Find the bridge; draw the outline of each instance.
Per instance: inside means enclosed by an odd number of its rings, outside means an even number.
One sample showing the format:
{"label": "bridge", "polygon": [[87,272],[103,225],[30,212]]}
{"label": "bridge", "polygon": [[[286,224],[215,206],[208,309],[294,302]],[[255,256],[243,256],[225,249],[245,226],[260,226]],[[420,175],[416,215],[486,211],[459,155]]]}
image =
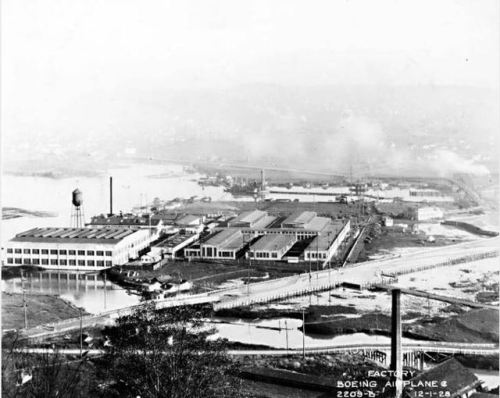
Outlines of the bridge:
{"label": "bridge", "polygon": [[435,248],[416,252],[396,258],[370,261],[355,264],[338,269],[324,269],[319,271],[253,283],[240,287],[228,289],[221,289],[194,295],[180,295],[170,298],[148,301],[137,305],[66,320],[21,330],[21,337],[35,339],[79,329],[81,321],[82,327],[88,327],[113,323],[115,319],[121,316],[128,315],[138,308],[150,302],[154,302],[158,308],[163,308],[186,305],[213,303],[215,310],[223,309],[282,300],[292,297],[333,289],[345,283],[358,286],[362,288],[367,288],[374,284],[382,282],[382,274],[395,276],[434,268],[451,266],[499,256],[500,237],[494,237],[454,245]]}

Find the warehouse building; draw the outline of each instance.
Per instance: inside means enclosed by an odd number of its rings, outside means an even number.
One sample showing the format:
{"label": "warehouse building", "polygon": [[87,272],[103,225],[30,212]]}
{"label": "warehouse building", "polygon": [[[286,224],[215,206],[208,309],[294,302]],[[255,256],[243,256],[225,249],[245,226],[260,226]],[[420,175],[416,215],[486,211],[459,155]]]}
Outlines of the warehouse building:
{"label": "warehouse building", "polygon": [[5,264],[14,266],[27,265],[32,265],[50,269],[79,270],[102,269],[124,264],[130,260],[138,257],[140,252],[149,246],[151,238],[149,229],[138,229],[114,227],[106,228],[35,228],[18,234],[6,244]]}
{"label": "warehouse building", "polygon": [[[231,220],[228,224],[228,228],[238,229],[244,234],[247,239],[257,235],[267,235],[271,234],[280,235],[293,235],[299,240],[310,238],[315,236],[329,225],[331,219],[326,217],[318,217],[315,212],[298,212],[294,213],[288,217],[277,217],[268,215],[266,212],[258,211],[258,220],[256,220],[257,215],[253,215],[255,221],[250,223],[246,222],[241,222],[235,219]],[[241,214],[241,218],[248,220],[247,215],[254,212],[245,212]]]}
{"label": "warehouse building", "polygon": [[154,235],[154,239],[157,239],[164,226],[164,225],[161,219],[156,219],[147,214],[145,215],[135,215],[131,213],[127,213],[125,214],[122,213],[114,215],[100,215],[92,217],[90,222],[86,226],[93,228],[116,227],[122,228],[145,229],[150,229],[152,234]]}
{"label": "warehouse building", "polygon": [[419,207],[416,212],[416,219],[417,221],[438,220],[443,218],[444,214],[443,210],[437,207]]}
{"label": "warehouse building", "polygon": [[326,228],[317,235],[305,249],[303,255],[305,261],[319,261],[326,262],[336,255],[341,244],[346,240],[351,228],[350,221],[344,222],[335,222],[331,221],[327,228]]}
{"label": "warehouse building", "polygon": [[193,234],[198,234],[202,232],[204,228],[204,217],[195,215],[188,214],[183,216],[175,221],[175,225],[179,227],[181,231],[186,233]]}
{"label": "warehouse building", "polygon": [[255,243],[251,245],[248,253],[247,254],[247,258],[258,260],[281,260],[284,255],[289,251],[298,239],[292,235],[266,235],[259,238]]}
{"label": "warehouse building", "polygon": [[310,211],[300,211],[293,213],[284,220],[281,225],[282,228],[303,228],[303,229],[307,228],[310,223],[317,217],[317,213]]}
{"label": "warehouse building", "polygon": [[226,259],[226,260],[238,258],[243,252],[246,245],[244,237],[241,231],[237,229],[226,229],[216,233],[200,244],[200,257],[208,259]]}
{"label": "warehouse building", "polygon": [[258,228],[264,222],[269,218],[267,212],[258,210],[253,210],[251,211],[246,211],[242,213],[233,219],[228,222],[228,227],[249,228]]}
{"label": "warehouse building", "polygon": [[179,252],[180,251],[197,240],[199,236],[196,234],[176,234],[160,242],[151,247],[151,254],[154,256],[158,256],[163,259],[164,258],[168,258],[175,259]]}

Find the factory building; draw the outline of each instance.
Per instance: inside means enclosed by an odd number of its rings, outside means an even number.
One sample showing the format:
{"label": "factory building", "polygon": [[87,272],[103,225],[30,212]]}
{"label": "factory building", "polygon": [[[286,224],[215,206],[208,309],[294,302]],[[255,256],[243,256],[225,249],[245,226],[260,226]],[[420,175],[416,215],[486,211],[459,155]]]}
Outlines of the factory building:
{"label": "factory building", "polygon": [[151,247],[151,254],[154,256],[158,256],[161,258],[168,258],[175,259],[179,251],[196,241],[198,239],[198,235],[194,234],[188,234],[184,235],[180,234],[176,234],[158,243]]}
{"label": "factory building", "polygon": [[201,256],[201,247],[200,243],[194,243],[184,249],[184,257],[188,259],[189,260],[202,257]]}
{"label": "factory building", "polygon": [[317,213],[310,211],[301,211],[290,214],[281,224],[281,228],[299,228],[306,229],[311,222],[317,217]]}
{"label": "factory building", "polygon": [[334,222],[332,221],[327,228],[326,228],[317,235],[305,249],[303,255],[305,261],[321,261],[325,262],[331,259],[337,252],[341,244],[347,237],[351,228],[350,221],[344,222]]}
{"label": "factory building", "polygon": [[112,227],[106,228],[35,228],[18,234],[6,244],[5,264],[13,266],[32,265],[50,269],[79,270],[97,270],[127,263],[131,259],[137,258],[142,250],[149,246],[151,239],[150,232],[146,229],[139,229]]}
{"label": "factory building", "polygon": [[295,244],[301,241],[305,241],[300,247],[300,254],[294,255],[294,261],[325,260],[332,258],[337,252],[342,242],[346,239],[351,227],[350,222],[338,222],[326,217],[319,217],[316,212],[307,211],[294,213],[287,217],[270,216],[264,211],[256,210],[245,212],[227,222],[226,226],[216,227],[213,234],[199,242],[193,242],[184,248],[184,256],[189,259],[199,258],[210,259],[237,259],[243,254],[250,242],[254,242],[245,255],[248,258],[258,260],[282,260]]}
{"label": "factory building", "polygon": [[281,260],[287,251],[288,252],[298,239],[292,235],[266,235],[259,238],[255,243],[250,246],[249,252],[247,252],[247,258],[255,260]]}
{"label": "factory building", "polygon": [[203,217],[195,215],[187,214],[175,221],[175,225],[179,227],[181,231],[191,234],[198,234],[202,232],[204,228]]}
{"label": "factory building", "polygon": [[[219,228],[219,230],[230,229],[239,230],[244,234],[247,239],[260,235],[293,235],[299,240],[310,238],[315,236],[329,225],[331,219],[326,217],[318,217],[315,212],[297,212],[288,217],[276,217],[268,215],[266,212],[260,211],[252,216],[256,221],[249,223],[239,221],[240,217],[232,220],[227,224],[227,228]],[[246,215],[253,212],[246,212],[241,214],[242,218],[248,219]],[[259,216],[257,221],[256,214]]]}
{"label": "factory building", "polygon": [[114,227],[123,228],[146,229],[150,229],[153,236],[153,240],[158,238],[163,226],[163,223],[161,219],[156,219],[147,215],[142,215],[140,216],[129,213],[125,214],[121,213],[117,215],[100,215],[92,217],[90,222],[86,226],[93,228]]}
{"label": "factory building", "polygon": [[228,227],[249,228],[256,228],[264,221],[269,217],[266,212],[258,210],[254,210],[250,211],[246,211],[242,213],[233,219],[228,222]]}
{"label": "factory building", "polygon": [[241,231],[237,229],[226,229],[216,233],[200,244],[200,257],[208,259],[226,259],[226,260],[238,258],[242,253],[246,245],[244,237]]}

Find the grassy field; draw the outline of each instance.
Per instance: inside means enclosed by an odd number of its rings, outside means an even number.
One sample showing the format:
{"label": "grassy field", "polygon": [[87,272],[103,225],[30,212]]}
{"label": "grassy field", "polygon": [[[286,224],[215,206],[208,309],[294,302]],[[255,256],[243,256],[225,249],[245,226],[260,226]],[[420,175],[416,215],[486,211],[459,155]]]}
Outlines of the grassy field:
{"label": "grassy field", "polygon": [[[32,295],[26,294],[28,326],[30,327],[42,324],[75,317],[79,316],[79,309],[66,301],[56,296],[46,295]],[[2,292],[2,330],[15,329],[24,327],[24,320],[23,299],[22,294],[10,293]],[[84,310],[82,314],[87,314]]]}

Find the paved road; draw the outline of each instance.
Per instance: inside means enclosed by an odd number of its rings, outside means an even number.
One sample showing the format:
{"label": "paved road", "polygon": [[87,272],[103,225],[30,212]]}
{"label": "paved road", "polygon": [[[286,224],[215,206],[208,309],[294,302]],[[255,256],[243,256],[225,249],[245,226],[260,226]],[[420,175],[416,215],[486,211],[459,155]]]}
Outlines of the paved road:
{"label": "paved road", "polygon": [[266,302],[273,298],[285,297],[291,293],[311,290],[319,290],[323,287],[333,286],[346,283],[364,286],[375,283],[381,283],[381,274],[402,274],[416,272],[420,269],[437,265],[453,260],[461,259],[466,262],[465,257],[480,257],[484,255],[498,256],[498,250],[500,243],[500,237],[484,239],[471,242],[419,251],[396,258],[384,260],[376,260],[354,264],[340,269],[318,271],[285,278],[276,279],[227,290],[219,293],[222,297],[214,305],[216,309],[229,308],[248,303]]}

